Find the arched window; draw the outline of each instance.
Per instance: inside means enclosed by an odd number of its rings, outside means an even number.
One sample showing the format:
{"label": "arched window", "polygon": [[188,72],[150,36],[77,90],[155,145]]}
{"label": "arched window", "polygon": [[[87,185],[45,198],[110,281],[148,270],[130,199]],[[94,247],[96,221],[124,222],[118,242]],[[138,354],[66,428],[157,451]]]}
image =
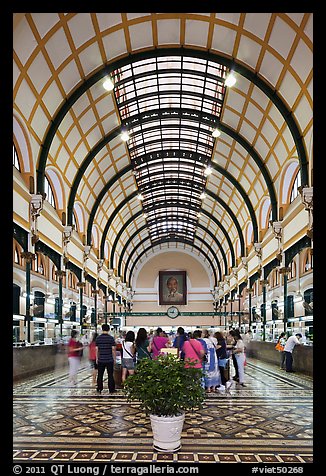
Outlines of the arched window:
{"label": "arched window", "polygon": [[97,227],[94,225],[93,224],[92,231],[92,243],[94,248],[97,249],[98,249],[99,245],[99,236]]}
{"label": "arched window", "polygon": [[[64,209],[64,192],[61,177],[57,172],[58,171],[54,170],[50,167],[48,167],[46,173],[46,178],[48,181],[51,187],[52,192],[54,197],[55,205],[54,205],[50,202],[54,207],[55,208],[60,210]],[[48,200],[50,201],[49,197]]]}
{"label": "arched window", "polygon": [[18,264],[20,264],[20,258],[19,253],[17,249],[18,248],[15,248],[14,253],[14,262]]}
{"label": "arched window", "polygon": [[104,259],[109,259],[109,246],[107,241],[105,241],[104,250]]}
{"label": "arched window", "polygon": [[290,162],[285,171],[283,176],[282,195],[282,204],[288,204],[292,202],[296,197],[298,193],[297,189],[301,184],[301,176],[299,166],[297,160]]}
{"label": "arched window", "polygon": [[21,172],[21,169],[18,154],[15,146],[13,143],[13,166],[18,170]]}
{"label": "arched window", "polygon": [[71,272],[69,274],[68,283],[68,287],[72,289],[77,289],[77,278],[75,274]]}
{"label": "arched window", "polygon": [[267,227],[271,224],[269,222],[271,219],[271,212],[272,212],[271,208],[271,204],[269,199],[265,199],[261,206],[260,215],[260,223],[261,229],[269,228]]}
{"label": "arched window", "polygon": [[241,252],[240,239],[237,239],[235,248],[236,250],[236,256],[238,259],[241,255]]}
{"label": "arched window", "polygon": [[251,222],[250,222],[247,227],[246,240],[246,241],[248,247],[253,241],[253,227]]}
{"label": "arched window", "polygon": [[229,269],[232,265],[232,260],[231,253],[229,250],[227,253],[227,259],[228,267]]}
{"label": "arched window", "polygon": [[87,296],[90,297],[92,296],[91,290],[92,288],[91,284],[88,282],[87,281],[87,286],[86,288],[87,292]]}
{"label": "arched window", "polygon": [[303,273],[311,271],[313,268],[313,254],[310,253],[310,250],[307,250],[304,256],[303,263]]}
{"label": "arched window", "polygon": [[272,287],[275,287],[279,285],[279,274],[277,269],[273,269],[272,274]]}
{"label": "arched window", "polygon": [[22,260],[21,256],[22,248],[16,241],[15,239],[14,242],[14,246],[13,250],[14,252],[13,257],[14,263],[20,265],[22,264]]}
{"label": "arched window", "polygon": [[292,260],[289,265],[290,268],[289,279],[295,278],[296,276],[296,264],[294,260]]}
{"label": "arched window", "polygon": [[75,221],[75,228],[78,232],[83,233],[84,233],[85,229],[85,225],[84,212],[83,208],[79,203],[75,203],[73,212]]}
{"label": "arched window", "polygon": [[290,199],[290,203],[292,203],[299,194],[298,189],[301,185],[301,175],[298,170],[295,179],[292,186]]}
{"label": "arched window", "polygon": [[72,214],[72,225],[77,232],[79,231],[78,228],[76,217],[74,211]]}
{"label": "arched window", "polygon": [[55,208],[56,208],[55,199],[53,191],[52,186],[47,176],[45,176],[44,181],[44,190],[46,194],[46,198],[51,205]]}
{"label": "arched window", "polygon": [[57,273],[56,274],[57,269],[54,265],[52,268],[52,281],[57,281],[57,283],[59,279]]}
{"label": "arched window", "polygon": [[36,253],[36,259],[34,260],[32,260],[32,270],[42,275],[45,275],[45,265],[43,256],[39,253]]}

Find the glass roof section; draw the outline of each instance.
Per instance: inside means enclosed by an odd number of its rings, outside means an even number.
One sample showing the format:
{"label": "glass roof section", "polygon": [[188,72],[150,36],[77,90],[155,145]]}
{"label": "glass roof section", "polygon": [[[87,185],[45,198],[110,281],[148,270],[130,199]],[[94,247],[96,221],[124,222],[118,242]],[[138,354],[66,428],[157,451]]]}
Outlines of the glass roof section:
{"label": "glass roof section", "polygon": [[116,99],[123,125],[130,135],[128,147],[138,188],[143,197],[142,204],[145,213],[152,243],[162,239],[179,238],[193,241],[197,221],[202,202],[200,196],[205,188],[207,179],[204,172],[211,158],[214,145],[213,130],[216,126],[200,120],[208,113],[214,115],[217,121],[220,117],[225,93],[224,81],[228,71],[226,67],[211,61],[179,55],[175,56],[152,58],[129,64],[113,72],[112,76],[115,86]]}

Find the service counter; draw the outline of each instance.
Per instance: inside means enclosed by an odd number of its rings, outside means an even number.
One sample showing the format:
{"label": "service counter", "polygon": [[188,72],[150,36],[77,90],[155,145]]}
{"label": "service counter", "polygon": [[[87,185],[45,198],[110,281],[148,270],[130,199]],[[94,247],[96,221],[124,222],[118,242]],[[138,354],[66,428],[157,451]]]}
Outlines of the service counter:
{"label": "service counter", "polygon": [[[276,342],[258,341],[252,340],[246,350],[247,356],[270,363],[277,365],[279,368],[280,362],[280,353],[275,348]],[[293,351],[293,370],[313,377],[313,346],[309,345],[301,345],[295,347]]]}
{"label": "service counter", "polygon": [[[16,381],[49,371],[58,370],[68,367],[68,358],[65,346],[47,345],[34,345],[30,346],[13,348],[13,380]],[[120,364],[115,364],[114,369],[114,377],[117,388],[122,388],[121,379],[122,368]],[[87,356],[85,356],[82,362],[87,365]]]}
{"label": "service counter", "polygon": [[30,346],[13,348],[13,377],[14,381],[20,380],[24,378],[39,374],[46,371],[49,371],[65,367],[69,363],[64,348],[61,352],[56,345],[32,345]]}

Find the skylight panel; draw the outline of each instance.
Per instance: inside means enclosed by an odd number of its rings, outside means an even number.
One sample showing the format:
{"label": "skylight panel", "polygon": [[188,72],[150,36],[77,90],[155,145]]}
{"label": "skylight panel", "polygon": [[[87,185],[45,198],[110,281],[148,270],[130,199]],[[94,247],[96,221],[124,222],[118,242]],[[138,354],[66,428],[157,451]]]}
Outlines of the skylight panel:
{"label": "skylight panel", "polygon": [[[207,178],[203,172],[211,159],[215,139],[212,136],[212,130],[218,127],[215,123],[211,126],[207,125],[208,116],[205,123],[201,123],[202,113],[213,115],[218,119],[221,112],[225,91],[224,79],[227,73],[226,67],[204,59],[172,55],[167,57],[150,58],[132,63],[121,68],[113,73],[117,103],[121,117],[127,126],[129,136],[128,147],[139,191],[143,194],[142,207],[150,213],[147,222],[149,227],[151,239],[160,239],[170,231],[188,241],[194,239],[195,227],[202,202],[199,197],[204,190]],[[153,228],[153,221],[166,218],[166,225]]]}

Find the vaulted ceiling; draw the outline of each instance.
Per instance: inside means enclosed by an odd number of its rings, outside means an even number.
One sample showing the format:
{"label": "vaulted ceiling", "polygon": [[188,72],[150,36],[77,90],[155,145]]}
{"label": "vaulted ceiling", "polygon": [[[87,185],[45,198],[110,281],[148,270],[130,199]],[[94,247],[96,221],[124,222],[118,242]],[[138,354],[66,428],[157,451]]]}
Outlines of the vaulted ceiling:
{"label": "vaulted ceiling", "polygon": [[[296,160],[300,169],[302,184],[308,184],[312,134],[312,13],[301,13],[27,13],[14,15],[14,113],[25,124],[30,136],[38,192],[44,191],[44,176],[50,171],[57,172],[68,222],[72,223],[76,203],[84,216],[83,230],[90,245],[94,226],[99,234],[98,252],[128,282],[145,254],[172,247],[191,250],[206,262],[216,283],[227,271],[227,255],[234,267],[237,256],[246,254],[248,226],[252,228],[252,241],[259,240],[261,205],[269,199],[271,218],[276,221],[281,200],[280,191],[282,172],[289,161]],[[225,81],[230,71],[237,80],[233,87],[226,86]],[[102,83],[109,78],[113,81],[114,89],[108,92]],[[128,132],[130,140],[123,140],[122,132]],[[218,128],[220,135],[212,134]]]}

